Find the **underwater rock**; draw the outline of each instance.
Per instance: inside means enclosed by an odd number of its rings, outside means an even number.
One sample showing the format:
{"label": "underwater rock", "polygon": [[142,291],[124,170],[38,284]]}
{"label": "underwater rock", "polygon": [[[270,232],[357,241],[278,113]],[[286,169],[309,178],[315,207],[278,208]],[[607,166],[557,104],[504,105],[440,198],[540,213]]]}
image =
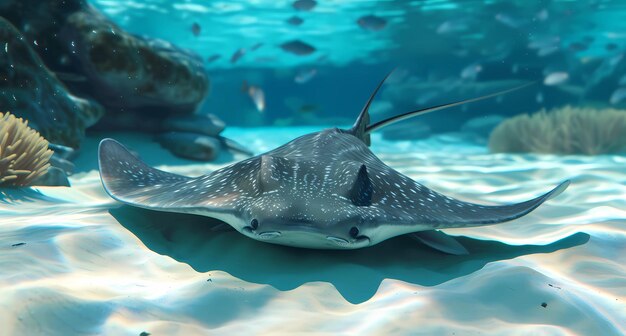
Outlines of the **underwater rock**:
{"label": "underwater rock", "polygon": [[62,27],[66,20],[68,15],[88,6],[86,0],[4,0],[0,2],[0,15],[13,24],[24,36],[26,41],[43,60],[47,67],[54,72],[71,72],[72,68],[69,59],[70,50],[67,43],[59,38],[59,34]]}
{"label": "underwater rock", "polygon": [[56,167],[50,167],[46,173],[38,178],[32,182],[31,186],[60,186],[69,187],[71,186],[68,178],[66,174],[63,169]]}
{"label": "underwater rock", "polygon": [[125,32],[91,7],[86,7],[81,10],[69,15],[60,36],[72,45],[71,59],[76,63],[80,73],[86,77],[90,85],[80,85],[75,88],[85,90],[84,94],[93,96],[105,106],[108,111],[124,113],[131,111],[144,112],[149,115],[163,116],[173,113],[179,114],[192,113],[208,94],[209,80],[204,70],[203,60],[197,55],[180,49],[165,41],[135,36]]}
{"label": "underwater rock", "polygon": [[90,101],[72,96],[67,89],[43,63],[39,57],[32,49],[20,32],[9,22],[0,17],[0,45],[4,48],[3,52],[7,57],[0,57],[0,106],[29,121],[31,127],[38,130],[46,139],[67,146],[78,147],[84,135],[85,129],[93,124],[103,116],[104,112],[101,106]]}
{"label": "underwater rock", "polygon": [[208,92],[209,82],[200,57],[190,52],[177,48],[168,42],[131,35],[117,26],[83,0],[10,0],[0,5],[0,15],[6,18],[23,32],[27,42],[31,43],[52,71],[64,75],[63,80],[75,94],[93,98],[100,102],[109,110],[125,110],[159,108],[155,113],[165,114],[169,112],[188,113],[194,110]]}
{"label": "underwater rock", "polygon": [[175,155],[183,158],[201,161],[209,161],[214,160],[218,156],[221,149],[221,141],[214,137],[195,133],[181,132],[167,132],[156,137],[161,146],[169,150]]}
{"label": "underwater rock", "polygon": [[225,129],[225,123],[215,115],[211,114],[206,114],[204,115],[196,115],[184,117],[173,117],[163,120],[162,125],[163,130],[170,131],[175,131],[195,133],[211,136],[217,136]]}
{"label": "underwater rock", "polygon": [[566,155],[575,154],[591,155],[623,153],[626,149],[626,110],[582,108],[575,108],[567,106],[548,112],[542,110],[532,115],[524,114],[505,120],[492,132],[489,141],[490,152],[560,154]]}
{"label": "underwater rock", "polygon": [[51,166],[51,167],[55,167],[60,169],[66,173],[67,174],[72,174],[74,170],[75,166],[72,162],[65,159],[64,159],[55,153],[50,157],[50,158],[49,162]]}
{"label": "underwater rock", "polygon": [[222,145],[224,147],[232,151],[241,153],[247,155],[252,156],[253,152],[242,145],[228,138],[219,135],[218,139]]}
{"label": "underwater rock", "polygon": [[477,135],[482,138],[488,139],[493,130],[505,119],[503,116],[497,115],[487,115],[471,119],[461,126],[461,131],[465,133],[471,133]]}
{"label": "underwater rock", "polygon": [[72,159],[76,156],[76,152],[73,148],[57,144],[51,143],[49,143],[49,149],[53,150],[54,152],[54,156],[56,156],[62,159],[64,159],[68,160]]}

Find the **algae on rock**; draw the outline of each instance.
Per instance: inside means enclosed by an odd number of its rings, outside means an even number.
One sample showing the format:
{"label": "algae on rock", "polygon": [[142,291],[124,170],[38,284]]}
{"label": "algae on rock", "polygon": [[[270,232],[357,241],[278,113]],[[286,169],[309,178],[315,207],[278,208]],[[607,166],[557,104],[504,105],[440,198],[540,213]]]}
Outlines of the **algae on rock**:
{"label": "algae on rock", "polygon": [[626,150],[626,111],[613,109],[577,108],[568,106],[550,111],[542,110],[532,115],[524,114],[506,120],[496,127],[490,136],[489,147],[491,152],[562,154],[576,154],[593,155],[619,153]]}

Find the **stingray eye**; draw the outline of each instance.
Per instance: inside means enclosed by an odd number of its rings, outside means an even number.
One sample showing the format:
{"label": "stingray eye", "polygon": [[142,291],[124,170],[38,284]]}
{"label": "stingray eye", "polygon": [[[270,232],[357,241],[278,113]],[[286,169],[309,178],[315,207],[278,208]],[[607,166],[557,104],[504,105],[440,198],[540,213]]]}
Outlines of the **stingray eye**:
{"label": "stingray eye", "polygon": [[351,237],[356,239],[358,237],[359,233],[359,229],[356,227],[352,227],[349,232],[349,234]]}
{"label": "stingray eye", "polygon": [[252,219],[250,223],[251,228],[254,230],[256,230],[257,229],[259,224],[257,219]]}

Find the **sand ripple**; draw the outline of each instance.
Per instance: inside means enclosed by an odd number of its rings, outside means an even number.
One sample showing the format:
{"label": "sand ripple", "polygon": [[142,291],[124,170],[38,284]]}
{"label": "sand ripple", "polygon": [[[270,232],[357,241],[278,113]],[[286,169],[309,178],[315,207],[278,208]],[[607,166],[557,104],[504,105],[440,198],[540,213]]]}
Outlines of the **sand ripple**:
{"label": "sand ripple", "polygon": [[[522,219],[501,225],[446,231],[458,236],[473,254],[466,257],[445,256],[403,238],[361,251],[312,251],[260,244],[233,232],[211,229],[212,222],[199,217],[144,212],[120,207],[103,193],[96,172],[80,174],[72,180],[74,188],[43,188],[28,192],[2,191],[0,197],[0,324],[7,335],[138,335],[144,331],[157,335],[214,333],[225,334],[284,334],[305,331],[332,334],[467,334],[618,335],[626,333],[626,257],[626,185],[625,156],[579,157],[488,155],[479,146],[463,147],[449,139],[437,140],[459,150],[428,150],[432,144],[415,144],[421,150],[410,152],[384,143],[376,148],[385,162],[433,189],[465,200],[483,203],[517,202],[545,192],[564,179],[573,179],[570,189]],[[176,172],[195,175],[212,166],[175,167]]]}

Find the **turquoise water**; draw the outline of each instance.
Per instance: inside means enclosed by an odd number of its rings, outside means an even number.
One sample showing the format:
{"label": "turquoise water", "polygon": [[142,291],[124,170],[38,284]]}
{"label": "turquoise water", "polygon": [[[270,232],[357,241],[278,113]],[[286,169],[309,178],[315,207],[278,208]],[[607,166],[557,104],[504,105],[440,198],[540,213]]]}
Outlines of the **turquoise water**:
{"label": "turquoise water", "polygon": [[[618,64],[626,46],[626,24],[620,18],[626,11],[624,1],[461,1],[319,1],[310,12],[293,9],[291,1],[237,1],[215,2],[193,1],[177,2],[156,0],[146,1],[107,1],[92,1],[96,7],[129,32],[174,42],[177,46],[194,51],[201,57],[214,85],[201,111],[219,114],[228,124],[241,126],[346,123],[353,118],[379,80],[392,69],[398,69],[378,99],[392,106],[392,110],[376,108],[377,118],[495,91],[517,83],[534,81],[538,84],[524,91],[505,96],[498,100],[452,109],[455,118],[442,120],[442,114],[425,116],[424,121],[440,132],[458,130],[463,122],[479,114],[501,114],[512,115],[578,103],[622,107],[626,100],[622,95],[612,96],[626,81],[622,79],[624,66]],[[259,114],[250,100],[241,90],[244,81],[264,89],[266,110]],[[307,55],[295,55],[280,48],[282,44],[294,40],[302,41],[314,47],[315,51]],[[359,17],[373,15],[385,21],[384,28],[373,31],[358,24]],[[297,77],[315,70],[315,76],[303,83],[297,83]],[[286,22],[295,15],[304,22],[297,27]],[[245,49],[243,56],[233,63],[231,59],[239,49]],[[568,78],[555,84],[545,84],[562,77],[563,72]],[[192,27],[195,23],[200,27],[196,34]],[[600,70],[602,62],[611,64]]]}
{"label": "turquoise water", "polygon": [[[414,58],[444,51],[456,40],[469,44],[480,43],[480,39],[492,33],[486,30],[499,23],[502,29],[509,29],[508,24],[519,23],[529,39],[560,35],[563,47],[585,35],[593,35],[594,46],[579,55],[606,55],[603,45],[612,41],[623,45],[625,23],[620,19],[626,9],[624,1],[472,1],[443,1],[439,0],[407,1],[390,0],[380,1],[358,0],[336,1],[320,1],[312,11],[296,11],[289,0],[265,1],[208,1],[195,0],[179,2],[164,0],[128,1],[92,0],[93,4],[129,31],[176,42],[179,46],[193,50],[205,58],[214,54],[223,54],[222,58],[211,64],[208,68],[255,67],[285,67],[318,64],[317,57],[324,55],[326,60],[322,64],[341,66],[354,62],[370,64]],[[302,58],[280,52],[278,44],[293,39],[301,39],[317,47],[319,52],[312,56]],[[388,26],[381,31],[373,32],[363,30],[355,23],[360,16],[375,14],[387,20]],[[230,57],[238,48],[248,48],[258,43],[266,43],[252,57],[244,57],[234,67],[229,62]],[[294,27],[284,22],[294,15],[301,17],[305,23]],[[449,23],[452,36],[437,31],[445,22]],[[200,23],[201,33],[197,37],[192,34],[191,27],[194,22]],[[495,17],[501,13],[504,19],[500,21]],[[501,43],[505,41],[491,41],[486,43]],[[270,58],[266,61],[258,61],[259,58]],[[546,11],[545,20],[540,13]],[[167,21],[167,29],[162,25]]]}
{"label": "turquoise water", "polygon": [[[67,148],[55,146],[55,163],[72,186],[0,187],[0,335],[626,335],[626,129],[626,1],[608,0],[565,1],[325,0],[310,1],[94,0],[86,1],[123,31],[172,44],[150,44],[174,55],[170,60],[140,49],[108,50],[122,35],[106,23],[80,37],[65,26],[61,14],[85,6],[79,1],[17,0],[0,4],[0,16],[7,16],[24,38],[9,39],[12,27],[0,29],[0,62],[6,71],[0,73],[0,107],[29,120],[29,125]],[[403,234],[364,248],[351,250],[308,249],[267,243],[295,227],[304,240],[318,236],[343,246],[367,239],[367,223],[396,233],[403,222],[384,223],[381,214],[402,216],[430,214],[461,221],[474,214],[457,210],[456,217],[447,217],[447,198],[433,205],[434,194],[406,187],[409,179],[440,193],[467,202],[488,205],[516,204],[540,196],[568,179],[572,184],[563,192],[519,218],[492,225],[456,228],[453,220],[427,224],[449,236],[438,241]],[[359,139],[348,134],[314,138],[316,145],[281,156],[269,152],[299,137],[326,129],[349,129],[377,84],[391,72],[369,109],[371,124],[409,111],[474,98],[524,85],[520,90],[408,119],[372,132],[370,150],[379,160],[408,179],[392,180],[393,171],[382,170]],[[518,115],[555,109],[569,113],[554,124],[538,123],[509,128],[500,142],[529,146],[519,152],[494,152],[495,130]],[[263,238],[247,217],[259,208],[262,215],[297,208],[297,216],[268,219],[289,224]],[[317,219],[336,207],[359,214],[350,221]],[[95,111],[56,101],[60,97],[87,105],[89,100],[102,105],[102,120]],[[238,202],[262,200],[242,212],[217,211]],[[12,171],[4,167],[9,150],[0,133],[0,175]],[[62,135],[74,126],[82,137],[78,144],[63,143]],[[402,198],[422,204],[417,208],[395,206],[393,200]],[[103,138],[114,138],[132,153],[111,143],[98,149]],[[341,155],[348,157],[335,166],[317,166]],[[350,238],[333,230],[349,221]],[[214,179],[214,172],[234,167],[242,168]],[[62,127],[45,130],[49,116]],[[458,251],[457,242],[469,253],[457,255],[442,252]],[[138,64],[135,55],[150,55],[143,64]],[[360,214],[374,211],[378,222]],[[335,191],[329,203],[323,188]],[[225,183],[236,177],[234,192]],[[106,40],[95,52],[89,46]],[[559,145],[577,150],[557,152]],[[155,172],[150,167],[185,177]],[[233,166],[247,159],[250,165]]]}

